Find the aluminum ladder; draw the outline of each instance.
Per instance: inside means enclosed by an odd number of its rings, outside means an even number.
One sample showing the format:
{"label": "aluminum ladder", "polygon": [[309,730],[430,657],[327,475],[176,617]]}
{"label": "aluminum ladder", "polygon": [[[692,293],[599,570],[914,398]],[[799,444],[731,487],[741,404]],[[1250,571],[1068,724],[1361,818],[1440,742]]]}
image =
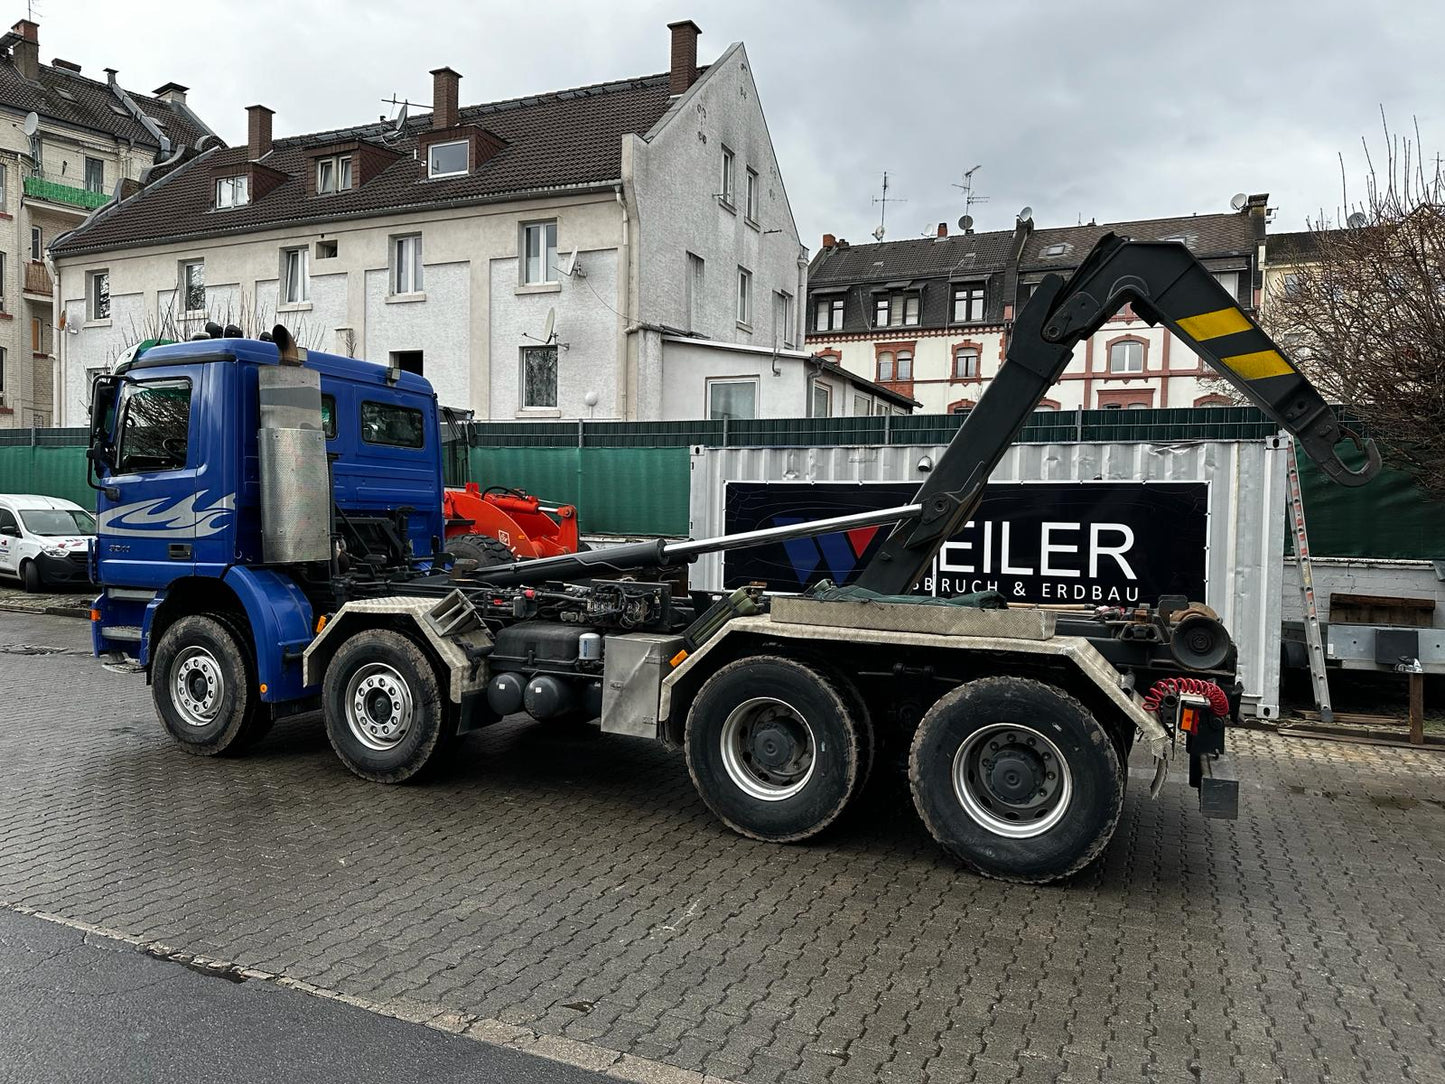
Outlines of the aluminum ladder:
{"label": "aluminum ladder", "polygon": [[1297,443],[1291,438],[1287,460],[1288,502],[1290,517],[1294,535],[1294,558],[1299,574],[1309,667],[1314,697],[1322,722],[1331,723],[1333,717],[1321,630],[1316,601],[1306,523],[1299,476]]}

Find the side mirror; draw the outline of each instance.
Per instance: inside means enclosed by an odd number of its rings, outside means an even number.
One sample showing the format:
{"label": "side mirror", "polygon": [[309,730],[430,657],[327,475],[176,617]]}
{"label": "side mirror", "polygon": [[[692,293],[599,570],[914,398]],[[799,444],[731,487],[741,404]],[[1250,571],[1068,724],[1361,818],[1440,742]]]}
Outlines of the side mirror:
{"label": "side mirror", "polygon": [[20,538],[21,534],[18,526],[8,525],[0,526],[0,536],[4,536]]}

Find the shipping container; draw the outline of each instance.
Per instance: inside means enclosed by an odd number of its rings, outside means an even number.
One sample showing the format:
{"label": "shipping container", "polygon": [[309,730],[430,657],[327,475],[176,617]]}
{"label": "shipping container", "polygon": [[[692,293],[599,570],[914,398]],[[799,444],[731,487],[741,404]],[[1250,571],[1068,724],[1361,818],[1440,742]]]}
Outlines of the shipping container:
{"label": "shipping container", "polygon": [[[1192,556],[1203,568],[1203,602],[1216,610],[1237,643],[1245,710],[1262,718],[1279,716],[1280,625],[1285,523],[1283,515],[1287,446],[1277,437],[1250,440],[1155,443],[1066,443],[1013,445],[991,477],[991,492],[1003,484],[1080,483],[1112,482],[1138,485],[1147,495],[1149,483],[1194,483],[1207,488],[1203,530],[1190,535],[1204,552]],[[734,498],[756,483],[803,484],[816,490],[805,495],[789,486],[788,493],[803,496],[807,519],[826,506],[838,482],[863,487],[877,483],[918,483],[944,452],[943,444],[808,448],[692,448],[689,534],[697,538],[721,535],[728,529],[730,487]],[[700,557],[689,578],[694,586],[710,590],[724,589],[724,554]],[[1171,529],[1168,510],[1159,511],[1167,522],[1154,525],[1153,538]],[[1033,489],[1040,497],[1058,490]]]}

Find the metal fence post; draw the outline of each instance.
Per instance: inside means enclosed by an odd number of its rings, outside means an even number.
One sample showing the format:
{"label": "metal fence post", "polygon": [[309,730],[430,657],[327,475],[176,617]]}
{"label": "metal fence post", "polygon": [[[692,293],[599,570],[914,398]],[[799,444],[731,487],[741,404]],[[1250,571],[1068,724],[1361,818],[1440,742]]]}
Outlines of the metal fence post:
{"label": "metal fence post", "polygon": [[579,416],[577,426],[577,445],[580,449],[585,446],[585,420]]}
{"label": "metal fence post", "polygon": [[891,445],[891,413],[884,415],[884,437],[883,441],[884,445]]}
{"label": "metal fence post", "polygon": [[729,447],[729,433],[728,418],[725,414],[722,420],[722,447]]}
{"label": "metal fence post", "polygon": [[1076,409],[1076,441],[1082,443],[1083,437],[1083,408],[1081,407]]}
{"label": "metal fence post", "polygon": [[38,429],[32,424],[30,431],[30,443],[32,448],[37,447],[38,445]]}

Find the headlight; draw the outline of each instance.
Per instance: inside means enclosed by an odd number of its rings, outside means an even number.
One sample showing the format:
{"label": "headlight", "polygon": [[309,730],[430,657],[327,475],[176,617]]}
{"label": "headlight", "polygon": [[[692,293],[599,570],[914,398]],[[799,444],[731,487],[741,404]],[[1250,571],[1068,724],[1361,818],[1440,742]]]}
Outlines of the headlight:
{"label": "headlight", "polygon": [[64,548],[56,547],[50,547],[42,549],[42,552],[45,556],[53,558],[66,558],[67,552]]}

